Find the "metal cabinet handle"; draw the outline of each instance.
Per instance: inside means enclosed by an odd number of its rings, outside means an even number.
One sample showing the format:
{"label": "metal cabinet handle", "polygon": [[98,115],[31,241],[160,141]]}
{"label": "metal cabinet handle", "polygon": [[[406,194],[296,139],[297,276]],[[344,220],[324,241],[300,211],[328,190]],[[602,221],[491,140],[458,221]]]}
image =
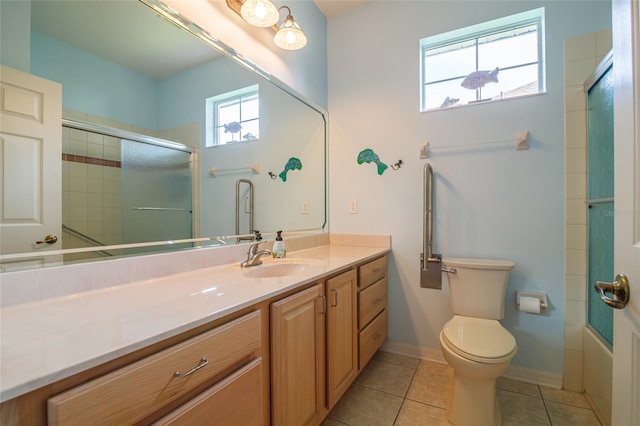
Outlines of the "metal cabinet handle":
{"label": "metal cabinet handle", "polygon": [[382,333],[376,333],[373,337],[373,339],[374,341],[380,339],[382,335],[380,334]]}
{"label": "metal cabinet handle", "polygon": [[323,306],[323,310],[320,313],[321,315],[326,313],[327,309],[327,304],[326,297],[327,296],[323,295],[318,296],[322,299]]}
{"label": "metal cabinet handle", "polygon": [[58,237],[54,234],[50,234],[45,236],[44,240],[40,241],[36,241],[36,244],[40,245],[41,244],[47,244],[51,245],[56,243],[58,241]]}
{"label": "metal cabinet handle", "polygon": [[381,298],[377,298],[373,300],[372,303],[374,305],[375,305],[381,302],[382,299]]}
{"label": "metal cabinet handle", "polygon": [[334,304],[331,305],[331,307],[336,307],[338,304],[338,293],[336,289],[335,289],[330,290],[334,293]]}
{"label": "metal cabinet handle", "polygon": [[[628,279],[624,274],[618,274],[613,283],[597,281],[594,286],[595,291],[599,292],[601,300],[609,306],[618,309],[623,309],[629,301],[630,295],[630,289]],[[613,298],[606,296],[605,292],[613,295]]]}
{"label": "metal cabinet handle", "polygon": [[372,270],[374,271],[372,272],[377,273],[381,271],[381,268],[378,267]]}
{"label": "metal cabinet handle", "polygon": [[200,364],[184,373],[180,373],[179,371],[174,372],[173,376],[176,377],[182,377],[180,378],[186,377],[192,374],[196,371],[204,367],[208,364],[208,360],[204,357],[200,359]]}

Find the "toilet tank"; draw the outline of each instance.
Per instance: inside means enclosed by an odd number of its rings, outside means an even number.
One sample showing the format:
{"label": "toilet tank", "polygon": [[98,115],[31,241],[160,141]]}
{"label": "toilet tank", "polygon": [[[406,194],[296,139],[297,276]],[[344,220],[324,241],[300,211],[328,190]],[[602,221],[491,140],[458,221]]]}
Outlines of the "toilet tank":
{"label": "toilet tank", "polygon": [[508,277],[515,264],[507,260],[464,258],[444,258],[442,262],[444,267],[456,269],[456,273],[447,273],[450,290],[450,300],[451,308],[454,314],[478,318],[501,320],[504,316],[505,297]]}

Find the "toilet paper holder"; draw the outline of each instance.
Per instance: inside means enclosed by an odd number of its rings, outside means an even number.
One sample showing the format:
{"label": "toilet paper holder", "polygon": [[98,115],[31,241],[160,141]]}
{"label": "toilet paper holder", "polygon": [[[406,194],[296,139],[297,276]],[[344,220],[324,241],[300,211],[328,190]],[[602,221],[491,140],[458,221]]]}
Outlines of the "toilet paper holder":
{"label": "toilet paper holder", "polygon": [[530,312],[532,313],[541,313],[545,312],[548,307],[547,294],[540,292],[516,291],[516,306],[517,310],[521,310],[524,311],[529,312],[531,311],[521,308],[521,298],[534,298],[539,300],[539,312]]}

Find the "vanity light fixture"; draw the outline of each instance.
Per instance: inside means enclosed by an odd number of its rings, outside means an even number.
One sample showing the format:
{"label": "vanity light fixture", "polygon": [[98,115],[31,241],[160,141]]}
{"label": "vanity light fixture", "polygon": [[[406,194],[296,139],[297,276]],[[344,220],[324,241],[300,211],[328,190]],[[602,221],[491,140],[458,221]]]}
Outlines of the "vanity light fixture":
{"label": "vanity light fixture", "polygon": [[300,49],[306,45],[307,39],[305,35],[301,30],[299,26],[293,18],[289,6],[283,6],[278,9],[279,12],[282,8],[286,8],[288,12],[287,16],[274,37],[275,44],[279,47],[286,50],[296,50]]}
{"label": "vanity light fixture", "polygon": [[279,10],[271,0],[244,0],[240,9],[240,15],[245,21],[254,26],[261,27],[270,27],[276,25],[279,19]]}
{"label": "vanity light fixture", "polygon": [[[274,37],[274,41],[277,46],[286,50],[299,50],[307,44],[307,38],[291,15],[291,9],[287,6],[283,6],[278,9],[271,0],[226,0],[228,7],[241,16],[249,24],[260,27],[271,27],[276,33]],[[287,15],[282,24],[278,27],[279,14],[282,9],[287,9]]]}

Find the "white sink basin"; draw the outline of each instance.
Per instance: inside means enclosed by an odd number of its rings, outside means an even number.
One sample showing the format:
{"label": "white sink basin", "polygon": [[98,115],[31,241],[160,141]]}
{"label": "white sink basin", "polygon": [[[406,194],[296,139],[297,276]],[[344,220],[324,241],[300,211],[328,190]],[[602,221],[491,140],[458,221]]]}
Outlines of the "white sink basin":
{"label": "white sink basin", "polygon": [[269,278],[289,276],[303,272],[312,266],[319,266],[323,263],[318,261],[297,260],[293,261],[279,261],[271,262],[247,268],[243,275],[250,278]]}

